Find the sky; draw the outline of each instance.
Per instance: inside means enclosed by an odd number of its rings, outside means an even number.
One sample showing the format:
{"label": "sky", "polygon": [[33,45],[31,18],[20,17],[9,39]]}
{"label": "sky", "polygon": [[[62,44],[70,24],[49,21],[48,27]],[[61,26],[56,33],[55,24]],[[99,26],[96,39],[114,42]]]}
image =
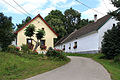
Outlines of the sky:
{"label": "sky", "polygon": [[[48,12],[49,14],[51,10],[57,10],[55,9],[62,11],[63,15],[66,9],[70,9],[71,7],[76,10],[80,12],[81,14],[81,18],[83,19],[87,19],[92,20],[94,19],[94,15],[97,14],[98,18],[98,19],[106,15],[107,13],[107,12],[116,10],[116,8],[111,4],[110,0],[77,0],[79,1],[90,7],[91,8],[88,8],[75,0],[0,0],[0,13],[2,12],[6,16],[10,17],[10,16],[12,17],[12,21],[14,24],[15,25],[21,23],[23,19],[24,19],[28,16],[31,16],[33,18],[38,14],[40,14],[43,18],[48,15]],[[28,14],[15,3],[16,2],[29,13],[30,14]],[[12,7],[10,6],[4,2],[5,1],[11,5],[14,7]],[[12,8],[15,7],[16,9]]]}

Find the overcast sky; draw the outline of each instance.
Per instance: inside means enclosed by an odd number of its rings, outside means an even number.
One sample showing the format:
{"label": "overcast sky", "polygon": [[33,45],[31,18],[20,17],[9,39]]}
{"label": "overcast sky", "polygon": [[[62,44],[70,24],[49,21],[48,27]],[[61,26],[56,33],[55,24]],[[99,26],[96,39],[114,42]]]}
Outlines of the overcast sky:
{"label": "overcast sky", "polygon": [[[78,0],[81,2],[92,8],[90,9],[79,3],[75,0],[15,0],[18,4],[22,6],[28,13],[30,13],[32,18],[36,16],[38,14],[40,14],[43,18],[52,10],[58,9],[59,10],[63,12],[63,14],[65,10],[70,8],[71,7],[76,10],[80,12],[82,15],[81,17],[85,19],[91,19],[92,21],[94,14],[97,14],[99,18],[107,14],[107,12],[112,11],[116,9],[111,3],[110,0]],[[7,2],[11,5],[15,7],[16,9],[13,8],[7,4],[2,0],[0,0],[0,12],[2,12],[7,16],[11,16],[14,24],[18,23],[22,23],[20,22],[28,16],[26,15],[30,16],[24,12],[26,11],[24,11],[12,0],[4,0]],[[97,10],[98,12],[93,11],[93,10],[92,9]],[[17,11],[18,10],[20,11]],[[24,13],[26,14],[23,14]],[[103,13],[101,14],[100,14],[101,13]],[[99,11],[100,13],[99,12],[98,14]]]}

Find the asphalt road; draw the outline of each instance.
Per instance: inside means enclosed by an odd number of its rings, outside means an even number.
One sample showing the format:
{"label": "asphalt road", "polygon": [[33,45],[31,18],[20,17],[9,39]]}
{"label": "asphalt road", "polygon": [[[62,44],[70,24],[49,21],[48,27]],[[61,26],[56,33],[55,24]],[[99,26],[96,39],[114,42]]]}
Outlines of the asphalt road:
{"label": "asphalt road", "polygon": [[41,74],[38,75],[27,79],[25,80],[111,80],[110,75],[105,69],[102,65],[92,60],[92,59],[80,57],[70,57],[72,56],[68,57],[71,58],[71,62],[70,62],[67,64],[63,66],[48,72]]}

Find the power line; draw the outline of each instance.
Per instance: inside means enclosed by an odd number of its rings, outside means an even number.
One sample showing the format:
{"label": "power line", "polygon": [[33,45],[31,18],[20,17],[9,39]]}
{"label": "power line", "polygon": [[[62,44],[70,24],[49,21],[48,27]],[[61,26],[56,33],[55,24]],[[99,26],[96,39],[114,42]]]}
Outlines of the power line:
{"label": "power line", "polygon": [[106,15],[94,9],[83,3],[77,0],[76,0],[77,2],[87,7],[88,8],[93,10],[94,11],[103,15]]}
{"label": "power line", "polygon": [[17,5],[29,15],[31,16],[33,16],[29,13],[20,5],[14,0],[13,0]]}
{"label": "power line", "polygon": [[[33,16],[28,12],[19,4],[17,4],[19,3],[15,1],[15,0],[12,0],[23,10],[30,16]],[[35,20],[39,22],[37,19]]]}
{"label": "power line", "polygon": [[28,15],[23,12],[19,10],[7,2],[8,1],[3,0],[2,1],[10,6],[16,10],[22,13],[27,16]]}

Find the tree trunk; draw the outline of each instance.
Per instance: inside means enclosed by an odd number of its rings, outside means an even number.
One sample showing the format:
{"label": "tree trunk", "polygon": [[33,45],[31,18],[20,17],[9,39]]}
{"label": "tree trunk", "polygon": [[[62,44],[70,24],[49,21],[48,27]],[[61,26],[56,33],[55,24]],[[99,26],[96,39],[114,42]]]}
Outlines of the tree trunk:
{"label": "tree trunk", "polygon": [[39,40],[37,40],[35,47],[33,51],[35,51],[38,47],[40,44],[39,45]]}

